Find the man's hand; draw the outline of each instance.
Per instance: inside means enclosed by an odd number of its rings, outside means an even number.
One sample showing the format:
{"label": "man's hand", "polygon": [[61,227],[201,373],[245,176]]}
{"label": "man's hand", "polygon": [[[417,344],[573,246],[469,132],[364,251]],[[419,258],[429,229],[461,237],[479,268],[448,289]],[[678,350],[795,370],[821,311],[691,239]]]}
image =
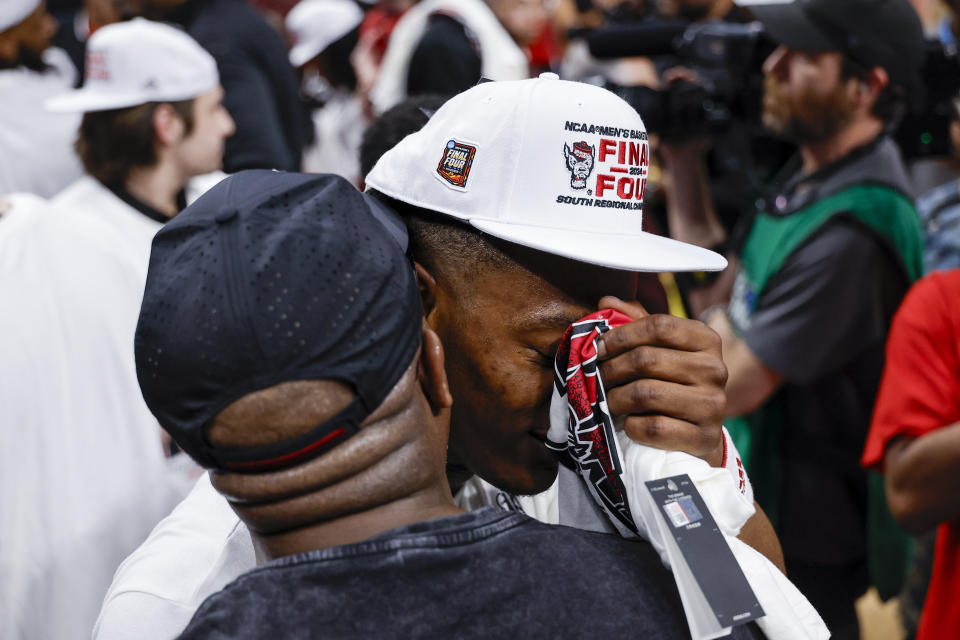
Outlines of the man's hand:
{"label": "man's hand", "polygon": [[683,451],[704,459],[713,466],[721,466],[723,462],[722,422],[725,414],[727,371],[722,359],[720,337],[702,322],[665,315],[650,315],[637,303],[630,304],[614,297],[605,297],[599,301],[599,308],[613,308],[636,320],[607,332],[598,341],[600,372],[607,390],[607,402],[612,415],[625,415],[624,430],[633,441],[662,449]]}

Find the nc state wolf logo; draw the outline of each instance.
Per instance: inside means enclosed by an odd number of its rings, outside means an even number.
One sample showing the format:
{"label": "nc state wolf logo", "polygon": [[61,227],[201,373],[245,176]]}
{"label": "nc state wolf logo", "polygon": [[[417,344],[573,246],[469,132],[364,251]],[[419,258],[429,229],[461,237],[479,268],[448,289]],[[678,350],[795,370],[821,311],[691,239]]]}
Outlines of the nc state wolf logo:
{"label": "nc state wolf logo", "polygon": [[564,145],[564,153],[568,170],[571,172],[571,181],[570,186],[572,189],[581,190],[586,188],[586,181],[592,172],[594,165],[595,148],[589,145],[584,141],[574,142],[572,150],[566,142]]}

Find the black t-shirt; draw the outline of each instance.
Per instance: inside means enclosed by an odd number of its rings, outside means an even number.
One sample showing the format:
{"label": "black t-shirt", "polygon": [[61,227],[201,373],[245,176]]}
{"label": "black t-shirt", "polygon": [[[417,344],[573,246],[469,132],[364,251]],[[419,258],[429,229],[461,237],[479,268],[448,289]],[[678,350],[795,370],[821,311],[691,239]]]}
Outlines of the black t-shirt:
{"label": "black t-shirt", "polygon": [[224,171],[231,173],[246,169],[272,169],[300,171],[304,143],[312,136],[308,108],[301,99],[297,75],[287,59],[286,48],[280,36],[244,0],[188,0],[166,13],[165,20],[182,25],[216,60],[221,82],[225,91],[224,104],[236,123],[236,133],[226,140]]}
{"label": "black t-shirt", "polygon": [[410,60],[407,81],[407,95],[433,94],[451,96],[459,93],[476,85],[481,76],[481,59],[478,46],[468,35],[462,23],[445,14],[435,14],[429,18],[427,27]]}
{"label": "black t-shirt", "polygon": [[[525,638],[580,638],[584,637],[686,639],[689,633],[674,581],[649,543],[614,536],[543,524],[519,513],[486,508],[464,514],[403,527],[357,544],[313,551],[276,560],[245,574],[204,602],[180,638]],[[763,636],[753,625],[734,629],[733,638],[759,638]]]}

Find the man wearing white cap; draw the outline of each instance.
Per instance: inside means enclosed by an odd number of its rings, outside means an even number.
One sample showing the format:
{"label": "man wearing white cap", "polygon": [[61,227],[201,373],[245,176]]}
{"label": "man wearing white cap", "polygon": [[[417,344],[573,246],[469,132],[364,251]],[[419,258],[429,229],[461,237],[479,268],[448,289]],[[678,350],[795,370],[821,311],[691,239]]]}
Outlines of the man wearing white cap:
{"label": "man wearing white cap", "polygon": [[75,114],[53,114],[45,112],[42,107],[45,100],[72,87],[76,80],[76,70],[65,51],[50,46],[58,25],[40,0],[3,0],[0,4],[0,193],[27,192],[46,197],[52,196],[78,177],[83,172],[72,147],[78,121]]}
{"label": "man wearing white cap", "polygon": [[[177,214],[185,206],[188,195],[185,191],[191,178],[217,171],[221,166],[225,139],[235,131],[233,121],[221,104],[223,94],[214,59],[185,33],[174,27],[141,19],[100,28],[88,41],[85,86],[48,101],[47,108],[54,111],[84,113],[76,147],[88,173],[52,200],[54,206],[74,215],[101,219],[113,230],[117,244],[126,247],[142,270],[141,275],[144,279],[153,236],[166,220]],[[192,189],[202,193],[203,185],[194,184]]]}
{"label": "man wearing white cap", "polygon": [[303,92],[320,106],[313,111],[315,143],[304,151],[303,170],[312,173],[337,173],[357,184],[360,180],[359,151],[363,133],[368,123],[363,108],[363,102],[357,94],[357,77],[351,61],[351,54],[358,41],[359,27],[363,19],[363,12],[353,0],[303,0],[294,7],[286,17],[285,26],[294,43],[288,55],[292,66],[301,69]]}
{"label": "man wearing white cap", "polygon": [[[545,74],[541,79],[480,84],[446,103],[420,131],[408,136],[384,155],[367,177],[367,185],[398,209],[406,224],[426,322],[443,340],[453,403],[447,475],[460,506],[471,509],[486,505],[517,509],[527,496],[549,490],[558,476],[558,460],[545,444],[553,382],[554,354],[568,325],[600,307],[613,307],[637,319],[606,334],[599,354],[610,412],[620,418],[629,437],[658,448],[686,451],[730,472],[730,491],[749,500],[750,490],[732,443],[722,429],[724,371],[718,336],[699,322],[666,316],[649,316],[634,303],[638,271],[724,269],[727,261],[711,251],[642,232],[641,208],[647,181],[649,147],[642,121],[631,107],[608,91]],[[122,567],[108,593],[94,636],[98,638],[135,638],[145,622],[168,635],[177,634],[203,600],[257,563],[248,531],[204,477],[191,493]],[[779,547],[762,513],[749,519],[740,536],[775,559]]]}

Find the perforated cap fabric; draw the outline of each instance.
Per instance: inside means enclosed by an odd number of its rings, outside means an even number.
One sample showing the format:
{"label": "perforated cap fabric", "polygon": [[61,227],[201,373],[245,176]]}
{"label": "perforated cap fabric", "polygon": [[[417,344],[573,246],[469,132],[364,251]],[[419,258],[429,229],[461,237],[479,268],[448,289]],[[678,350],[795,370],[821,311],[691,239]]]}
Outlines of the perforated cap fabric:
{"label": "perforated cap fabric", "polygon": [[[146,403],[162,425],[188,454],[206,467],[250,472],[293,465],[350,437],[366,417],[377,408],[412,361],[421,339],[421,308],[413,271],[405,256],[406,230],[394,213],[338,176],[245,171],[224,180],[165,226],[154,239],[145,292],[135,339],[137,374]],[[333,419],[292,440],[256,447],[213,447],[205,432],[218,413],[241,396],[285,382],[311,379],[338,380],[352,387],[357,397]]]}

